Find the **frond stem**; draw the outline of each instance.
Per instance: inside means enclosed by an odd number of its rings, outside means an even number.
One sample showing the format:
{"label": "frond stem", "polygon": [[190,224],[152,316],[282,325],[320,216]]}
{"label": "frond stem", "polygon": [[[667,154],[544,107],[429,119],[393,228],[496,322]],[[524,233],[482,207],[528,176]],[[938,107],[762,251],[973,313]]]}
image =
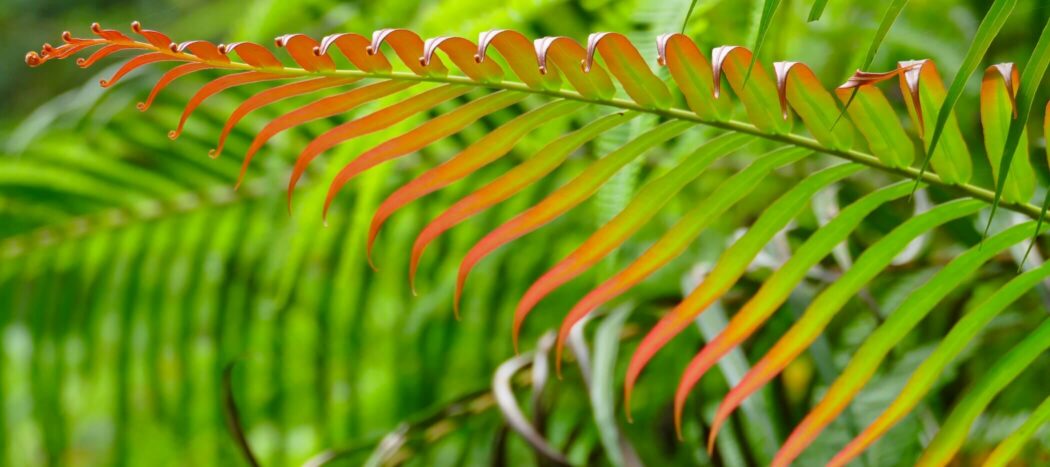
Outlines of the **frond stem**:
{"label": "frond stem", "polygon": [[[782,135],[766,133],[751,124],[739,121],[711,121],[702,119],[690,112],[682,109],[661,109],[646,107],[625,99],[597,99],[584,96],[574,91],[533,89],[521,82],[479,82],[463,76],[422,76],[406,72],[375,73],[356,70],[338,70],[327,72],[315,72],[294,68],[286,68],[275,72],[296,75],[317,75],[441,83],[526,93],[556,98],[573,100],[596,105],[652,114],[669,119],[683,120],[735,132],[748,134],[769,140],[804,148],[865,165],[877,170],[916,180],[992,204],[995,197],[993,191],[971,184],[948,184],[935,174],[921,171],[914,167],[894,167],[887,165],[871,154],[853,150],[844,151],[825,147],[813,138],[791,134]],[[1040,208],[1029,203],[1000,201],[1000,206],[1036,219],[1040,216]],[[242,65],[244,69],[255,69],[249,66],[235,63],[230,65]]]}

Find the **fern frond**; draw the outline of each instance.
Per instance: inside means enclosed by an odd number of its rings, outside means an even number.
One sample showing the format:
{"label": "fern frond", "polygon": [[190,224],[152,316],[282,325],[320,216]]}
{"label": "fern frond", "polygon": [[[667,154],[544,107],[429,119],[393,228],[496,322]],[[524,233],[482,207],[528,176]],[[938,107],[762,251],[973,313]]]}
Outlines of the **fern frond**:
{"label": "fern frond", "polygon": [[[388,129],[446,104],[453,108],[361,153],[338,171],[325,193],[323,217],[343,187],[382,163],[410,155],[506,108],[518,115],[485,134],[456,155],[405,184],[380,203],[367,232],[364,250],[372,265],[372,246],[386,220],[408,204],[458,181],[505,157],[518,143],[547,124],[588,107],[612,111],[543,146],[538,153],[435,217],[414,241],[409,267],[411,286],[425,247],[462,221],[505,200],[556,170],[576,149],[643,113],[660,118],[659,123],[604,155],[546,197],[485,235],[460,262],[453,299],[456,314],[468,275],[481,260],[500,247],[547,224],[591,198],[615,174],[650,151],[702,125],[728,133],[705,143],[666,174],[645,185],[627,206],[532,284],[516,307],[512,329],[514,346],[527,316],[546,296],[591,268],[648,223],[661,207],[717,160],[760,138],[778,146],[727,180],[634,261],[586,295],[565,317],[556,343],[558,355],[573,326],[594,309],[624,293],[682,253],[708,227],[777,170],[821,152],[848,162],[817,170],[785,193],[722,255],[711,274],[649,332],[630,361],[624,390],[629,415],[631,391],[649,360],[700,314],[733,288],[765,245],[803,210],[815,193],[868,167],[963,195],[911,218],[869,247],[843,276],[817,296],[797,322],[726,397],[718,409],[708,442],[712,444],[722,423],[742,401],[777,375],[817,338],[846,302],[886,269],[894,257],[913,240],[946,223],[970,216],[997,200],[996,192],[969,183],[973,171],[969,152],[953,111],[959,77],[947,91],[932,60],[909,61],[886,73],[858,72],[835,91],[823,89],[814,71],[800,62],[776,62],[771,74],[751,50],[736,45],[714,48],[709,61],[690,38],[678,33],[657,37],[658,62],[667,68],[673,82],[664,82],[623,34],[593,33],[584,45],[566,37],[545,37],[531,42],[517,31],[497,30],[481,34],[477,43],[452,35],[425,39],[406,29],[380,29],[369,38],[351,33],[331,35],[319,40],[300,34],[281,35],[274,43],[286,52],[283,58],[252,42],[216,45],[206,41],[173,42],[167,35],[131,25],[142,40],[93,24],[94,39],[63,34],[64,44],[25,55],[30,67],[96,49],[77,64],[85,68],[120,51],[139,53],[100,84],[110,87],[140,67],[165,62],[181,63],[162,75],[139,109],[145,111],[173,80],[206,70],[225,73],[203,85],[188,101],[169,137],[180,138],[190,117],[213,95],[256,82],[270,87],[247,98],[223,123],[212,157],[219,157],[231,132],[246,115],[280,101],[337,90],[277,117],[255,134],[244,156],[238,186],[254,156],[280,132],[380,102],[384,104],[314,137],[298,154],[288,184],[288,198],[313,160],[344,142]],[[937,301],[997,252],[1021,241],[1031,224],[1020,224],[963,254],[925,284],[865,344],[819,406],[801,423],[773,463],[786,466],[831,421],[866,382],[888,351]],[[848,237],[872,211],[907,194],[907,185],[897,183],[860,198],[814,234],[771,276],[724,330],[698,353],[683,374],[675,399],[676,426],[680,429],[682,408],[693,386],[719,358],[749,337],[787,298],[812,266]],[[1012,64],[989,67],[982,91],[982,121],[991,165],[1014,156],[993,150],[1013,135],[1019,77]],[[935,174],[910,166],[915,158],[912,140],[876,84],[896,78]],[[1037,219],[1040,209],[1027,203],[1036,185],[1031,169],[1015,163],[1016,169],[1000,182],[1002,206]],[[888,416],[843,456],[852,456],[898,418]],[[731,120],[734,105],[722,87],[723,78],[737,97],[749,122]],[[778,2],[765,2],[759,45]],[[916,371],[917,382],[938,372],[940,359]],[[938,357],[949,358],[957,354],[955,330]],[[1024,364],[1013,362],[998,380],[1005,384]],[[290,290],[297,277],[292,270],[282,280],[282,290]],[[794,134],[796,115],[812,138]],[[1000,387],[994,386],[969,405],[978,406]],[[91,194],[119,199],[119,194],[101,189]],[[911,400],[897,403],[896,413],[910,409]],[[972,420],[959,414],[953,430]],[[545,98],[546,102],[534,107],[529,97]],[[947,449],[959,438],[948,433]],[[839,110],[836,96],[849,110]],[[493,49],[502,60],[487,56]]]}

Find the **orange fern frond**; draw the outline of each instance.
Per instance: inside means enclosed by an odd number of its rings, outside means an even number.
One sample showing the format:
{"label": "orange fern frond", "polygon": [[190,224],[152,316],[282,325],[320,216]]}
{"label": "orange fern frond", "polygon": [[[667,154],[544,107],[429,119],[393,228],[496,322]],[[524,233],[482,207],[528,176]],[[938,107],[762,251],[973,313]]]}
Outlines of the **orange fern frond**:
{"label": "orange fern frond", "polygon": [[[644,185],[630,203],[529,286],[516,308],[512,331],[515,349],[526,319],[545,297],[591,268],[625,243],[710,165],[761,138],[780,146],[757,158],[688,211],[644,253],[585,295],[564,317],[557,340],[558,357],[571,328],[597,308],[627,292],[687,250],[700,234],[780,168],[821,152],[850,162],[817,170],[779,198],[719,260],[712,272],[645,336],[628,364],[624,396],[629,416],[631,392],[650,359],[736,284],[760,250],[822,189],[868,166],[896,176],[912,177],[990,204],[995,192],[969,184],[972,171],[970,153],[952,114],[930,159],[935,175],[911,167],[915,154],[914,143],[876,83],[898,78],[907,110],[925,146],[933,144],[926,134],[946,97],[944,86],[932,60],[903,62],[885,74],[859,71],[835,91],[822,88],[815,72],[802,62],[774,62],[771,73],[745,46],[722,46],[705,56],[693,40],[679,33],[657,37],[657,64],[666,67],[671,80],[662,80],[635,46],[620,33],[592,33],[584,44],[560,35],[532,40],[513,30],[493,30],[480,34],[477,41],[451,35],[425,39],[407,29],[381,29],[368,37],[352,33],[331,34],[319,40],[302,34],[287,34],[274,39],[281,55],[251,41],[217,45],[204,40],[178,41],[133,22],[130,35],[93,24],[91,39],[62,34],[63,43],[25,54],[30,67],[92,51],[75,63],[86,68],[123,51],[137,54],[99,84],[108,88],[148,64],[178,64],[163,73],[137,108],[145,112],[174,80],[202,71],[219,72],[188,98],[170,138],[178,138],[196,109],[225,90],[256,83],[268,85],[239,104],[221,126],[211,157],[222,155],[231,132],[248,114],[281,101],[329,92],[276,117],[256,132],[245,153],[237,183],[243,181],[252,160],[276,135],[304,124],[384,103],[314,136],[298,153],[288,181],[288,199],[311,163],[330,149],[355,138],[385,130],[452,102],[452,108],[345,161],[328,186],[323,209],[324,218],[343,187],[379,164],[410,155],[506,108],[520,107],[518,114],[448,159],[397,188],[379,205],[367,234],[367,261],[383,224],[401,208],[501,160],[535,130],[589,106],[612,110],[577,126],[433,218],[419,234],[410,250],[409,281],[414,293],[416,270],[426,247],[454,226],[505,200],[558,169],[570,155],[604,133],[644,113],[658,117],[658,124],[603,155],[540,201],[492,230],[473,246],[459,265],[453,301],[456,318],[469,273],[481,260],[499,248],[546,225],[591,198],[617,171],[701,124],[730,133],[709,139],[680,160],[674,169]],[[916,237],[946,222],[975,213],[983,204],[973,200],[956,200],[939,206],[903,224],[873,246],[840,280],[826,289],[788,334],[731,390],[719,408],[709,441],[713,442],[720,424],[742,401],[773,378],[801,353],[857,290],[885,268],[889,258]],[[701,349],[683,374],[675,397],[675,425],[680,428],[682,409],[695,384],[725,354],[751,336],[770,317],[811,269],[856,228],[868,213],[908,192],[900,183],[860,198],[810,237],[739,312],[724,331]],[[1017,70],[1005,65],[989,70],[982,91],[982,119],[987,139],[996,141],[1010,126],[1006,116],[1017,113]],[[808,444],[863,384],[863,371],[858,380],[832,387],[834,397],[803,424],[778,460],[786,463]],[[1036,218],[1040,211],[1025,200],[1035,182],[1031,169],[1012,172],[1003,206]],[[735,104],[728,94],[736,96],[748,123],[731,120]],[[536,107],[525,100],[532,95],[550,100]],[[854,101],[841,120],[840,102]]]}

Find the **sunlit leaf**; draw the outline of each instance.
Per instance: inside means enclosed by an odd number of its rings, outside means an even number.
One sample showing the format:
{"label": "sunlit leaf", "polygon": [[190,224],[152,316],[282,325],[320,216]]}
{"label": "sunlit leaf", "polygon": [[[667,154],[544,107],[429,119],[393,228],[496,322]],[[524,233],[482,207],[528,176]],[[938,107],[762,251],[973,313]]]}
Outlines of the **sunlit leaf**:
{"label": "sunlit leaf", "polygon": [[1016,457],[1024,446],[1050,419],[1050,396],[1038,406],[1018,429],[1013,432],[999,444],[985,460],[985,466],[992,467],[1004,467]]}
{"label": "sunlit leaf", "polygon": [[814,0],[814,1],[809,14],[808,19],[809,22],[818,21],[821,17],[827,5],[828,0]]}
{"label": "sunlit leaf", "polygon": [[1017,68],[1011,63],[990,66],[985,72],[981,88],[981,118],[985,147],[993,172],[993,178],[1003,185],[995,189],[1006,202],[1027,203],[1032,197],[1035,187],[1035,177],[1028,159],[1027,130],[1021,133],[1021,144],[1016,144],[1011,160],[1015,160],[1016,164],[1004,164],[1013,170],[1002,178],[998,177],[999,171],[1004,169],[1002,162],[1004,158],[1003,151],[1008,133],[1014,119],[1018,117],[1015,98],[1019,82]]}
{"label": "sunlit leaf", "polygon": [[[720,216],[756,188],[758,184],[777,168],[795,161],[805,156],[805,151],[782,149],[763,156],[715,188],[711,195],[689,211],[655,243],[629,265],[591,291],[568,312],[561,325],[556,353],[559,362],[561,347],[574,324],[596,308],[625,292],[679,255],[709,226]],[[625,404],[629,403],[629,397],[625,397]]]}
{"label": "sunlit leaf", "polygon": [[750,58],[750,62],[745,74],[744,83],[747,83],[763,46],[772,23],[773,18],[779,8],[781,0],[764,0],[762,11],[756,37],[753,54]]}
{"label": "sunlit leaf", "polygon": [[[927,166],[937,154],[936,149],[943,133],[949,125],[955,106],[962,94],[969,79],[979,66],[992,42],[997,35],[1017,4],[1017,0],[995,0],[982,20],[978,28],[962,63],[936,112],[936,118],[929,137],[926,141],[926,156],[920,169],[920,175],[926,170]],[[965,181],[969,176],[960,179]]]}
{"label": "sunlit leaf", "polygon": [[731,390],[720,405],[712,426],[709,443],[713,443],[719,429],[729,415],[747,397],[778,374],[812,342],[847,301],[862,287],[887,266],[896,254],[905,248],[914,238],[939,225],[974,213],[984,206],[982,202],[971,200],[956,200],[938,206],[905,222],[868,248],[857,260],[851,269],[814,299],[802,316],[780,339],[752,369],[742,382]]}
{"label": "sunlit leaf", "polygon": [[[996,255],[1023,240],[1032,226],[1030,222],[1013,227],[984,241],[981,245],[975,246],[958,256],[909,296],[864,342],[854,354],[849,363],[819,402],[798,426],[786,442],[776,460],[786,465],[819,434],[823,428],[842,412],[874,374],[889,352],[926,316],[950,293],[968,282],[981,266]],[[1001,307],[982,321],[974,316],[986,316],[971,312],[964,317],[957,329],[965,329],[972,333],[961,342],[967,342]],[[935,379],[944,368],[930,363],[930,371],[921,366],[913,378]],[[910,385],[903,393],[913,406],[921,399],[922,391]],[[879,435],[883,434],[893,423],[877,423]],[[862,435],[870,443],[879,437]],[[941,345],[947,348],[952,333]],[[898,420],[907,412],[895,411]],[[1034,275],[1027,280],[1038,280],[1042,276]],[[962,326],[963,322],[979,324]],[[960,349],[944,351],[958,353]],[[934,361],[932,356],[927,362]]]}
{"label": "sunlit leaf", "polygon": [[625,241],[646,223],[685,186],[699,177],[710,164],[753,141],[750,137],[742,135],[725,135],[703,145],[696,151],[687,156],[666,174],[645,184],[626,207],[589,237],[585,242],[541,276],[526,292],[516,307],[513,335],[515,340],[525,317],[540,300],[555,289],[593,266]]}
{"label": "sunlit leaf", "polygon": [[[1050,347],[1050,320],[1046,320],[1002,357],[968,389],[962,399],[956,404],[936,435],[917,462],[918,466],[946,465],[964,442],[974,420],[982,413],[994,397],[1036,359]],[[1034,270],[1044,273],[1044,277],[1050,270],[1050,265]]]}
{"label": "sunlit leaf", "polygon": [[498,227],[474,245],[460,264],[454,301],[457,308],[468,274],[475,264],[497,248],[542,226],[571,209],[595,193],[598,188],[621,168],[643,153],[689,129],[691,125],[681,122],[674,121],[665,123],[642,135],[613,152],[603,157],[578,176],[553,192],[534,206]]}
{"label": "sunlit leaf", "polygon": [[688,294],[680,304],[670,311],[652,328],[639,345],[629,364],[625,384],[625,393],[630,394],[634,383],[650,359],[675,336],[679,333],[712,303],[724,295],[746,271],[747,267],[764,246],[807,205],[811,197],[819,190],[860,170],[860,166],[853,164],[843,164],[820,171],[806,178],[771,205],[746,233],[721,255],[716,265],[698,287]]}
{"label": "sunlit leaf", "polygon": [[806,273],[818,262],[826,256],[854,230],[866,216],[883,204],[906,195],[910,186],[903,181],[870,194],[851,204],[830,222],[811,236],[792,256],[784,265],[768,278],[759,290],[734,316],[721,334],[710,340],[688,365],[681,378],[676,398],[675,413],[681,413],[690,390],[709,369],[732,348],[745,340],[786,301],[791,293],[805,277]]}

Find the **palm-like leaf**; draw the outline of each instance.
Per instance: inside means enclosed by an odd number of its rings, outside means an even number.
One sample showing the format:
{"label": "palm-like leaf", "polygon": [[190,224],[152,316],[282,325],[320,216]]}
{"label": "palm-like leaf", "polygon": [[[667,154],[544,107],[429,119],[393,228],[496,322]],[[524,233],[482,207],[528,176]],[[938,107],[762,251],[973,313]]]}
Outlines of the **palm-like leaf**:
{"label": "palm-like leaf", "polygon": [[[953,113],[956,85],[946,92],[932,61],[903,62],[890,73],[859,73],[835,92],[841,101],[856,99],[847,111],[851,121],[838,121],[840,110],[807,66],[792,62],[776,62],[771,76],[748,48],[733,46],[715,48],[709,62],[690,39],[678,33],[658,38],[659,61],[668,68],[674,87],[660,79],[625,36],[614,33],[592,33],[585,46],[565,37],[546,37],[532,43],[513,30],[482,33],[477,44],[458,36],[423,39],[407,29],[380,29],[370,39],[354,34],[335,34],[319,41],[301,34],[281,36],[276,42],[298,66],[289,66],[264,47],[249,42],[218,46],[204,41],[172,42],[166,35],[134,26],[142,40],[94,25],[95,38],[81,39],[63,34],[64,45],[26,54],[26,63],[35,66],[97,47],[91,57],[77,61],[84,68],[114,53],[131,50],[141,53],[101,83],[109,87],[138,67],[160,62],[184,62],[163,76],[140,109],[147,109],[164,86],[183,75],[209,69],[227,72],[192,95],[170,137],[179,138],[190,116],[210,97],[252,82],[278,84],[247,99],[223,125],[215,157],[241,117],[277,101],[333,88],[352,88],[312,102],[277,118],[256,135],[243,165],[272,137],[284,130],[389,98],[387,105],[318,135],[300,152],[289,186],[289,194],[312,160],[341,143],[382,130],[476,90],[489,92],[360,154],[335,176],[324,202],[326,211],[344,185],[381,163],[411,153],[461,131],[480,118],[539,95],[552,100],[500,125],[450,160],[426,172],[381,202],[368,233],[368,251],[385,220],[404,205],[461,179],[504,156],[523,137],[556,118],[588,105],[615,112],[552,143],[497,182],[469,196],[437,219],[416,241],[411,267],[413,274],[425,244],[467,217],[501,201],[557,168],[572,150],[639,113],[655,115],[665,121],[601,158],[546,198],[489,233],[467,255],[460,267],[455,296],[457,305],[470,270],[489,252],[554,220],[593,195],[617,171],[659,145],[703,124],[732,134],[707,142],[674,172],[642,189],[636,200],[534,284],[519,304],[514,323],[515,337],[527,314],[544,296],[587,269],[637,231],[657,209],[714,160],[757,137],[784,146],[755,162],[707,199],[710,203],[688,214],[640,259],[586,297],[567,317],[561,336],[593,308],[625,291],[684,250],[717,213],[730,208],[771,171],[819,152],[852,162],[817,171],[780,198],[720,260],[713,273],[645,337],[628,370],[627,395],[650,357],[735,284],[760,249],[797,214],[815,192],[866,167],[919,180],[970,198],[950,201],[908,220],[866,250],[851,269],[818,296],[794,326],[727,396],[716,416],[711,441],[722,422],[741,401],[780,372],[815,340],[841,307],[884,269],[912,240],[947,222],[970,216],[996,199],[995,192],[970,184],[972,162]],[[771,279],[722,334],[705,347],[686,371],[675,403],[679,412],[692,385],[721,355],[752,333],[786,297],[805,272],[852,232],[866,213],[904,194],[898,184],[863,197],[817,233]],[[931,307],[932,292],[904,303],[863,349],[877,358],[862,361],[799,427],[774,462],[786,465],[837,415],[892,345]],[[946,462],[962,440],[974,412],[1032,360],[1016,356],[1041,342],[1042,329],[1021,344],[949,421],[928,455],[930,462]],[[1006,65],[992,69],[982,92],[982,115],[989,143],[994,146],[1011,127],[1006,121],[1018,89],[1015,71]],[[971,272],[996,252],[1023,240],[1022,227],[1014,227],[961,256],[923,287],[942,295],[956,285],[947,278]],[[929,158],[936,175],[912,167],[911,142],[875,83],[898,77],[912,119],[933,155]],[[1035,185],[1031,171],[1013,170],[1006,176],[1002,206],[1035,218],[1040,212],[1023,196]],[[722,87],[723,76],[739,99],[751,123],[730,120],[731,104]],[[841,454],[846,460],[879,433],[877,428]],[[813,138],[794,135],[793,110]],[[871,153],[856,150],[854,127],[864,138]],[[764,32],[778,2],[768,2],[763,24]],[[935,362],[919,370],[916,379],[936,373]],[[1009,285],[1021,293],[1035,280]],[[91,195],[120,197],[100,187]],[[994,166],[1004,156],[988,150]],[[679,91],[688,109],[676,107]],[[1008,299],[996,296],[988,301],[1002,304]],[[340,69],[336,59],[353,65]]]}

